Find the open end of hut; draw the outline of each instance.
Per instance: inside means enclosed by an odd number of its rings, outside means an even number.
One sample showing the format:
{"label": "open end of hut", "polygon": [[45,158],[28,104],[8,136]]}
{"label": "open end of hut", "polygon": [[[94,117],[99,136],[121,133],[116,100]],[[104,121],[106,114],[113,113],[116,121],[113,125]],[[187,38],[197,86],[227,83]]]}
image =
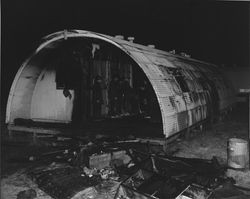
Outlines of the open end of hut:
{"label": "open end of hut", "polygon": [[35,53],[25,62],[19,71],[14,84],[14,91],[15,95],[11,100],[11,110],[9,116],[9,123],[21,127],[37,127],[47,129],[58,129],[72,132],[76,135],[98,133],[119,135],[134,134],[145,136],[154,132],[154,136],[159,137],[163,136],[161,112],[156,95],[153,88],[146,75],[134,60],[121,49],[105,41],[95,38],[72,37],[70,38],[62,38],[51,42]]}

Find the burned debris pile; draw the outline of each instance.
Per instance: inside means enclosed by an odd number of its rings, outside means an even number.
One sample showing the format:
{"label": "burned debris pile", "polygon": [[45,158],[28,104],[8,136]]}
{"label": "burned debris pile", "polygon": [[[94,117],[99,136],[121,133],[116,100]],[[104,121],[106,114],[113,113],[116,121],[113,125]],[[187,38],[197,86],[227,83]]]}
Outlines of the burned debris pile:
{"label": "burned debris pile", "polygon": [[[209,160],[183,158],[170,156],[166,155],[159,150],[158,153],[152,153],[149,145],[140,143],[137,139],[130,139],[123,140],[115,138],[100,137],[99,139],[91,140],[82,139],[80,143],[71,138],[67,139],[57,138],[57,140],[65,140],[57,143],[59,143],[56,151],[51,152],[37,156],[30,157],[30,160],[37,162],[40,166],[35,166],[27,171],[29,176],[37,183],[39,188],[54,198],[59,199],[66,199],[71,198],[75,199],[84,198],[114,198],[118,199],[125,198],[143,198],[147,199],[156,198],[175,198],[179,199],[184,198],[221,198],[228,188],[231,190],[235,189],[233,179],[225,177],[226,168],[220,165],[216,158]],[[244,198],[241,191],[235,191],[233,196],[238,195]]]}

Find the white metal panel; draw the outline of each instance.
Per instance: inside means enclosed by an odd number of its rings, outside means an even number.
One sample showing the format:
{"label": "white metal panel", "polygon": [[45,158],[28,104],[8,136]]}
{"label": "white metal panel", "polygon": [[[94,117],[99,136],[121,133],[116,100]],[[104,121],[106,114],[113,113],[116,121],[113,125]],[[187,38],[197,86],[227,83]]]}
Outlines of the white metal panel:
{"label": "white metal panel", "polygon": [[41,70],[37,67],[34,67],[33,65],[25,65],[27,66],[20,68],[22,69],[20,73],[17,73],[17,74],[13,83],[13,91],[12,88],[9,97],[8,107],[9,107],[6,114],[9,115],[8,122],[13,123],[14,119],[17,118],[21,118],[30,119],[30,106],[34,88],[38,77]]}
{"label": "white metal panel", "polygon": [[55,74],[55,70],[47,70],[45,69],[40,75],[37,81],[37,83],[33,93],[31,109],[31,118],[35,121],[59,122],[69,122],[71,121],[72,113],[73,108],[74,94],[73,90],[69,90],[72,96],[72,98],[66,97],[63,95],[63,90],[57,90],[56,87]]}

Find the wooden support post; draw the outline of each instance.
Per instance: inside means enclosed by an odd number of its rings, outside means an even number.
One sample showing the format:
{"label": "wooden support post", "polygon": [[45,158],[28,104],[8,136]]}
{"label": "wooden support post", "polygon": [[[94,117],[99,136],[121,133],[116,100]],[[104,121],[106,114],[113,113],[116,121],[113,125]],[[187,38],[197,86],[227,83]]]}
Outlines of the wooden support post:
{"label": "wooden support post", "polygon": [[249,171],[250,169],[250,89],[240,89],[240,93],[241,93],[247,94],[248,100],[248,107],[249,105],[248,110],[248,116],[249,114],[248,119],[248,146],[249,160]]}

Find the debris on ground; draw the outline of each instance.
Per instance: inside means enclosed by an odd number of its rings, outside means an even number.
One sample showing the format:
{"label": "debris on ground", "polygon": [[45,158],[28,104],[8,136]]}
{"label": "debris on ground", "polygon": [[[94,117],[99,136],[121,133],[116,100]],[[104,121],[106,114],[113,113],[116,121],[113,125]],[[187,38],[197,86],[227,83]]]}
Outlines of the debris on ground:
{"label": "debris on ground", "polygon": [[[36,188],[27,184],[30,189],[34,189],[39,199],[39,190],[55,199],[108,198],[141,198],[148,199],[173,198],[180,199],[184,198],[201,199],[205,198],[214,199],[231,196],[244,198],[249,192],[246,193],[236,187],[234,177],[227,175],[227,167],[220,162],[217,157],[213,156],[210,158],[172,156],[156,152],[152,152],[149,145],[141,143],[134,139],[117,140],[115,137],[110,138],[99,136],[99,139],[91,140],[81,140],[75,143],[74,139],[55,139],[61,143],[55,145],[54,150],[31,155],[26,158],[35,164],[24,171],[22,174],[36,185]],[[27,192],[27,185],[26,187],[15,192],[15,198],[24,196]],[[235,191],[228,195],[224,193],[231,185]]]}
{"label": "debris on ground", "polygon": [[36,194],[36,199],[52,199],[52,197],[51,197],[39,188],[37,184],[32,181],[27,175],[25,171],[21,170],[9,176],[2,179],[1,180],[1,199],[17,199],[18,194],[23,191],[26,191],[27,189],[31,189],[35,190]]}
{"label": "debris on ground", "polygon": [[147,146],[134,141],[116,141],[113,139],[100,142],[86,142],[86,144],[80,144],[77,146],[73,146],[51,152],[41,154],[38,156],[34,156],[34,162],[43,161],[48,163],[41,166],[37,166],[29,170],[27,174],[38,186],[42,190],[51,196],[56,199],[81,198],[135,198],[139,197],[144,198],[181,198],[181,194],[191,198],[208,198],[212,195],[213,191],[219,189],[220,186],[229,181],[233,184],[235,181],[225,176],[226,168],[220,165],[219,161],[214,156],[212,159],[186,158],[169,156],[150,153]]}
{"label": "debris on ground", "polygon": [[180,194],[180,195],[175,198],[178,199],[182,199],[184,198],[189,199],[187,198],[196,199],[205,199],[210,197],[212,193],[212,191],[207,189],[204,189],[204,188],[194,184],[190,185]]}
{"label": "debris on ground", "polygon": [[32,199],[36,198],[37,194],[36,196],[36,191],[33,189],[27,189],[29,190],[20,191],[17,195],[17,199]]}

